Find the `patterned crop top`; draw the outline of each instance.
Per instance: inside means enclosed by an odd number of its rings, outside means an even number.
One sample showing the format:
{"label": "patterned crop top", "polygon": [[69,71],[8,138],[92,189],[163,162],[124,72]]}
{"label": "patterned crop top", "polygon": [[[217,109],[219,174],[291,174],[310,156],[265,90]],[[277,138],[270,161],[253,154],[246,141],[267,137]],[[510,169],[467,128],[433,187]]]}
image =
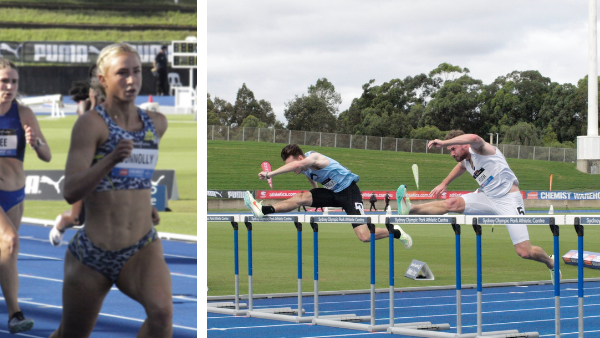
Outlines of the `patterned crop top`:
{"label": "patterned crop top", "polygon": [[97,148],[92,165],[114,150],[121,139],[132,139],[134,143],[134,147],[130,156],[123,161],[117,164],[109,174],[103,178],[93,191],[123,190],[132,189],[151,189],[151,178],[158,159],[158,150],[159,138],[152,121],[145,111],[138,108],[138,112],[143,124],[143,128],[138,131],[127,131],[118,126],[108,115],[105,109],[101,104],[94,108],[103,118],[107,125],[109,130],[109,136],[105,143]]}

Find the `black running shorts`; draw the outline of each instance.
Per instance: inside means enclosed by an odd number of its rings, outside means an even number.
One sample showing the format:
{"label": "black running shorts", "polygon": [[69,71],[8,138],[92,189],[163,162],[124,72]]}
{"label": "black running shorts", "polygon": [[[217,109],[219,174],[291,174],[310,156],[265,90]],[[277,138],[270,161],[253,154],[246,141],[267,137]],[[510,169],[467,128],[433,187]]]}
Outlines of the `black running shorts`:
{"label": "black running shorts", "polygon": [[[313,202],[311,206],[316,208],[329,207],[341,207],[347,215],[364,215],[364,211],[362,195],[358,187],[354,181],[349,187],[337,193],[325,188],[317,188],[310,190]],[[363,224],[352,224],[353,228],[354,228]]]}

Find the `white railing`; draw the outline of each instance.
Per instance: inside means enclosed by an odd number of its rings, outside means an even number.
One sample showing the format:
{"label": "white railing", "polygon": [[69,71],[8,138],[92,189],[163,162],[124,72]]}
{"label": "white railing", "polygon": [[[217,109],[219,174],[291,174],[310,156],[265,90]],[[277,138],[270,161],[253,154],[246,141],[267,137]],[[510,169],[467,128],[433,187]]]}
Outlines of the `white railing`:
{"label": "white railing", "polygon": [[[207,125],[207,140],[246,141],[305,145],[327,147],[388,151],[398,151],[418,153],[433,153],[444,154],[444,149],[428,149],[427,144],[429,140],[385,137],[330,133],[303,131],[267,128],[236,127]],[[577,148],[558,148],[535,146],[528,146],[504,144],[499,144],[498,147],[506,158],[528,159],[565,162],[575,162],[577,158]]]}

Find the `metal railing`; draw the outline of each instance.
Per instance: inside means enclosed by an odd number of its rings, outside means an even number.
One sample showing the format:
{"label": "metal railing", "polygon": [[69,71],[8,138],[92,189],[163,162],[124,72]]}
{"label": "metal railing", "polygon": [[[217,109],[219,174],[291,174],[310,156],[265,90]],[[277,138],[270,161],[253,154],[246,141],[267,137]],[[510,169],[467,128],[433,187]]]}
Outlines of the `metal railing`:
{"label": "metal railing", "polygon": [[[443,154],[445,149],[427,149],[428,140],[384,137],[316,132],[266,128],[236,127],[207,125],[207,140],[247,141],[304,145],[328,147],[388,151],[398,151],[418,153],[434,153]],[[506,158],[528,159],[565,162],[575,162],[577,158],[577,148],[556,148],[536,146],[528,146],[504,144],[499,144],[498,147]]]}

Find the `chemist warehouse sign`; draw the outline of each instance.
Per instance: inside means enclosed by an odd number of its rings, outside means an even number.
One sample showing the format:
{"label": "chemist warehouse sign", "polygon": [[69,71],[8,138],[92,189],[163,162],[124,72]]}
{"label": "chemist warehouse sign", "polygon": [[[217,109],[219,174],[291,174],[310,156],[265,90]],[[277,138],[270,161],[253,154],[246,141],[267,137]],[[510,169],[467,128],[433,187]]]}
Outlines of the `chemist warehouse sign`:
{"label": "chemist warehouse sign", "polygon": [[553,200],[600,200],[600,191],[586,192],[579,192],[557,191],[527,191],[526,193],[527,199]]}
{"label": "chemist warehouse sign", "polygon": [[[64,200],[63,194],[64,178],[64,171],[60,170],[26,170],[26,183],[25,187],[26,199],[31,200]],[[166,196],[154,196],[154,194],[161,191],[161,189],[152,189],[153,199],[164,199],[179,200],[176,178],[174,170],[154,170],[151,180],[153,186],[166,186]]]}

